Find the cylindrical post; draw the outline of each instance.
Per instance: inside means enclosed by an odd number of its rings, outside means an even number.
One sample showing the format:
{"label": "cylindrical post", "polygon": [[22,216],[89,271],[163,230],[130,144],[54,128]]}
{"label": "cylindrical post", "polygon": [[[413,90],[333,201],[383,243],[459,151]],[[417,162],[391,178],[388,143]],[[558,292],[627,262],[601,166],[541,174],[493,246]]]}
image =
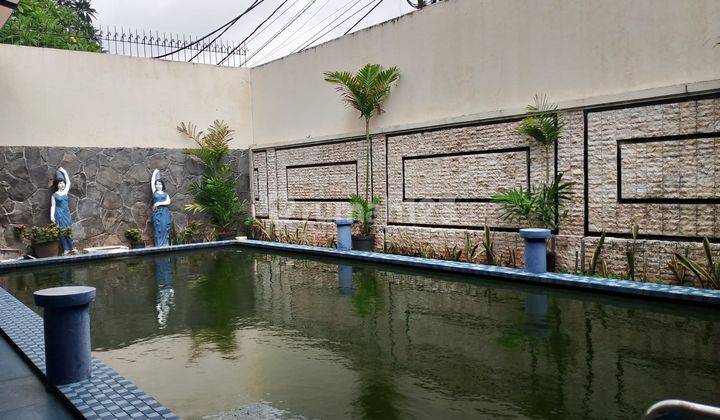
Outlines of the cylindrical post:
{"label": "cylindrical post", "polygon": [[543,273],[547,271],[547,260],[546,241],[551,235],[550,229],[530,228],[526,229],[520,229],[520,235],[524,240],[524,259],[525,271],[536,273]]}
{"label": "cylindrical post", "polygon": [[91,353],[90,338],[89,305],[96,297],[96,291],[95,287],[79,286],[69,286],[39,290],[34,293],[35,304],[43,308],[46,369],[47,382],[50,386],[67,384],[81,381],[91,378]]}
{"label": "cylindrical post", "polygon": [[352,249],[352,229],[353,219],[335,219],[334,221],[337,226],[337,249],[341,251],[348,251]]}

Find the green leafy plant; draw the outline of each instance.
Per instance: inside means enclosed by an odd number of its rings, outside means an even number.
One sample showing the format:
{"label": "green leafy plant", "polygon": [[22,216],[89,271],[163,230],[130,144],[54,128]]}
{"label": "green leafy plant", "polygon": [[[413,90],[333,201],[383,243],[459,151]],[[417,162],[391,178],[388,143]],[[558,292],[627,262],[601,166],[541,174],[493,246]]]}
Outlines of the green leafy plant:
{"label": "green leafy plant", "polygon": [[549,229],[558,229],[561,221],[568,215],[563,205],[571,198],[570,190],[574,182],[563,182],[564,173],[558,173],[550,184],[543,184],[530,191],[526,191],[519,187],[496,194],[491,197],[492,202],[500,204],[502,209],[501,217],[503,220],[522,221],[529,223],[532,227],[541,227]]}
{"label": "green leafy plant", "polygon": [[50,0],[21,0],[16,9],[0,32],[0,43],[71,50],[95,52],[102,52],[102,48],[90,20],[95,11],[89,5],[87,1],[87,6],[69,7],[64,2],[57,2]]}
{"label": "green leafy plant", "polygon": [[485,257],[485,263],[488,265],[497,265],[497,259],[496,255],[494,251],[494,239],[491,233],[490,229],[486,223],[484,226],[482,244]]}
{"label": "green leafy plant", "polygon": [[126,239],[131,242],[140,242],[143,240],[143,236],[142,232],[139,228],[135,227],[131,227],[127,229],[126,228],[125,235]]}
{"label": "green leafy plant", "polygon": [[198,147],[184,149],[185,154],[199,158],[206,168],[200,181],[191,183],[190,190],[194,198],[193,203],[186,205],[186,209],[196,214],[206,214],[220,235],[226,235],[236,231],[247,209],[247,202],[240,200],[237,191],[237,182],[225,160],[228,154],[233,132],[225,122],[216,120],[209,128],[207,133],[197,131],[197,127],[191,123],[182,123],[177,127],[178,131],[194,141]]}
{"label": "green leafy plant", "polygon": [[45,227],[34,226],[29,229],[24,225],[19,225],[18,228],[21,232],[22,237],[34,244],[36,244],[59,240],[61,236],[71,237],[73,234],[72,228],[63,228],[53,223],[52,223]]}
{"label": "green leafy plant", "polygon": [[701,264],[690,259],[686,255],[682,255],[678,253],[674,253],[674,257],[680,265],[694,274],[703,288],[720,289],[720,263],[715,263],[713,258],[712,251],[708,238],[706,237],[703,241],[703,249],[706,260],[706,266],[703,267]]}
{"label": "green leafy plant", "polygon": [[531,138],[542,145],[545,149],[545,182],[550,183],[550,148],[556,143],[560,136],[565,125],[564,121],[557,110],[557,105],[550,103],[546,95],[536,94],[533,99],[534,103],[526,107],[530,115],[524,118],[517,129],[519,133]]}
{"label": "green leafy plant", "polygon": [[357,110],[365,121],[365,132],[366,136],[365,145],[366,156],[365,201],[370,202],[369,182],[371,177],[370,172],[370,159],[371,139],[369,126],[371,118],[384,112],[382,105],[390,94],[393,84],[399,80],[401,72],[395,67],[385,68],[378,64],[367,64],[354,74],[346,71],[333,71],[324,73],[325,81],[335,85],[346,105]]}
{"label": "green leafy plant", "polygon": [[356,223],[358,223],[360,227],[360,232],[361,236],[370,236],[372,232],[372,228],[374,216],[374,210],[380,202],[380,196],[373,195],[371,202],[359,195],[355,194],[350,197],[349,201],[353,208],[353,217]]}
{"label": "green leafy plant", "polygon": [[639,227],[637,224],[632,227],[631,231],[632,235],[632,242],[628,245],[628,249],[626,251],[626,256],[628,268],[628,278],[634,281],[636,272],[636,256],[638,247],[637,244],[637,239],[639,232]]}
{"label": "green leafy plant", "polygon": [[603,232],[598,242],[591,258],[590,265],[588,271],[588,276],[594,276],[596,272],[597,267],[600,260],[600,257],[605,240],[605,233]]}

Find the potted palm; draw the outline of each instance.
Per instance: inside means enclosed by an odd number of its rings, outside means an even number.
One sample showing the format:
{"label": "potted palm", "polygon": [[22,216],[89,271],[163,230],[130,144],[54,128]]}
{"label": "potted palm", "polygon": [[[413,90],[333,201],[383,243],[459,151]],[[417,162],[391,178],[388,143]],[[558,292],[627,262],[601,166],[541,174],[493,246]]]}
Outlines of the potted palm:
{"label": "potted palm", "polygon": [[125,236],[129,243],[131,249],[138,249],[146,247],[142,236],[142,231],[136,227],[129,227],[125,232]]}
{"label": "potted palm", "polygon": [[[529,114],[520,124],[517,131],[538,143],[545,149],[544,160],[545,171],[544,182],[525,192],[521,187],[507,190],[493,196],[491,201],[501,204],[503,209],[502,218],[506,220],[517,220],[529,224],[528,228],[535,228],[546,229],[549,233],[558,229],[561,221],[566,216],[567,211],[563,209],[563,203],[570,199],[570,189],[574,183],[563,181],[563,173],[559,172],[551,178],[550,170],[551,148],[558,140],[564,127],[564,122],[555,105],[549,103],[545,95],[535,95],[534,104],[527,107]],[[554,236],[550,236],[550,250],[547,254],[547,271],[555,271],[556,265],[555,243]]]}
{"label": "potted palm", "polygon": [[228,154],[233,132],[225,122],[216,120],[209,128],[207,133],[197,131],[197,127],[191,123],[182,123],[177,127],[178,131],[194,141],[198,147],[184,149],[184,153],[199,158],[206,167],[200,181],[194,182],[189,187],[194,199],[191,204],[186,205],[185,209],[197,214],[206,214],[217,233],[217,238],[221,240],[235,237],[247,208],[247,203],[240,200],[237,190],[237,181],[233,175],[229,165],[224,161]]}
{"label": "potted palm", "polygon": [[38,258],[42,258],[59,256],[61,252],[60,243],[60,237],[63,236],[71,237],[73,232],[71,228],[63,228],[53,223],[45,227],[41,227],[35,226],[29,229],[23,225],[18,227],[19,234],[31,243],[32,255]]}
{"label": "potted palm", "polygon": [[330,83],[336,85],[336,89],[347,106],[356,109],[365,123],[365,190],[363,196],[357,195],[350,196],[350,203],[353,207],[355,222],[360,225],[359,235],[353,236],[353,249],[372,250],[374,242],[372,227],[375,207],[380,203],[380,197],[370,194],[370,153],[371,147],[370,120],[375,116],[384,112],[382,105],[389,96],[392,86],[400,79],[400,73],[397,67],[384,68],[378,64],[367,64],[354,74],[344,71],[324,72],[325,80]]}

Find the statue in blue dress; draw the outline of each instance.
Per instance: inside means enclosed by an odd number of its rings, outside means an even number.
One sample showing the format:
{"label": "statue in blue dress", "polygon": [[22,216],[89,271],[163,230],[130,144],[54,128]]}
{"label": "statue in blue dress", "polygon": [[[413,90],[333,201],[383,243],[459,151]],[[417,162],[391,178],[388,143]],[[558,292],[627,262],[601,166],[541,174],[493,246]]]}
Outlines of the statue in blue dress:
{"label": "statue in blue dress", "polygon": [[[63,228],[70,228],[72,225],[72,221],[68,198],[68,193],[70,189],[70,180],[66,171],[61,166],[57,172],[55,178],[56,191],[51,195],[51,205],[50,218],[52,222]],[[72,237],[61,235],[60,240],[64,256],[73,252],[73,246]]]}
{"label": "statue in blue dress", "polygon": [[169,246],[169,237],[171,222],[169,207],[171,201],[169,195],[165,190],[165,183],[160,179],[159,170],[154,169],[151,179],[151,184],[153,203],[152,219],[154,228],[154,240],[155,246]]}

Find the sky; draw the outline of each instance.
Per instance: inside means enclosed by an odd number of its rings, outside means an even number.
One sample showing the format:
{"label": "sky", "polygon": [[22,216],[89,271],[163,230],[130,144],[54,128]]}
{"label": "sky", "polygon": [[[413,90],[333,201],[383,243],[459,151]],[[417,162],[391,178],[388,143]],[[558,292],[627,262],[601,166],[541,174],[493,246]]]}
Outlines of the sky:
{"label": "sky", "polygon": [[[239,42],[249,35],[254,28],[284,2],[285,3],[276,13],[247,43],[247,60],[251,67],[287,55],[304,46],[317,44],[341,36],[379,1],[380,3],[352,32],[379,23],[413,11],[405,0],[266,0],[240,20],[221,37],[225,40]],[[238,15],[251,4],[254,0],[205,0],[201,1],[179,0],[92,0],[93,7],[97,10],[96,21],[97,25],[138,30],[148,30],[197,36],[207,34]],[[272,39],[282,28],[289,24],[284,31]],[[340,23],[347,18],[346,23]]]}

